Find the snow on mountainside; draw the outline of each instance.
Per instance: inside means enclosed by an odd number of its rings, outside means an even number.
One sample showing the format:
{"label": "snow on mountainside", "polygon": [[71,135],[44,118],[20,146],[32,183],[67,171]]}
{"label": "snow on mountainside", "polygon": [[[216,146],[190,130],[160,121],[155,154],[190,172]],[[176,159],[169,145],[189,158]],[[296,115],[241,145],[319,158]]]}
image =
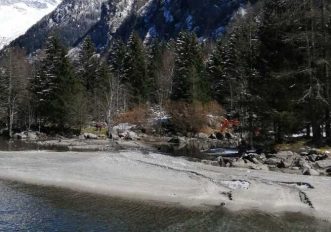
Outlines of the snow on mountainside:
{"label": "snow on mountainside", "polygon": [[[202,1],[192,0],[109,0],[105,5],[106,10],[102,11],[101,20],[86,34],[90,36],[98,49],[102,50],[108,46],[113,37],[120,37],[124,39],[128,38],[132,31],[138,32],[143,39],[147,42],[153,38],[165,39],[166,40],[176,37],[182,31],[194,31],[200,39],[207,38],[211,38],[215,39],[221,36],[226,30],[228,24],[236,13],[244,16],[246,3],[250,0],[200,0]],[[121,7],[122,3],[127,1],[126,8]],[[79,44],[85,38],[80,38]]]}
{"label": "snow on mountainside", "polygon": [[176,37],[180,31],[187,30],[195,32],[200,39],[207,38],[211,38],[215,39],[225,33],[228,24],[235,14],[244,14],[246,3],[255,0],[62,0],[61,4],[50,14],[45,17],[32,27],[23,35],[11,43],[12,46],[24,47],[28,53],[32,53],[43,47],[49,35],[55,32],[66,46],[76,49],[87,36],[91,37],[97,48],[101,52],[107,50],[113,38],[121,38],[126,40],[133,31],[138,32],[145,41],[155,38],[167,40]]}
{"label": "snow on mountainside", "polygon": [[54,32],[57,34],[65,45],[70,46],[86,33],[100,18],[102,6],[102,3],[107,0],[63,0],[54,11],[45,17],[27,31],[24,35],[20,37],[11,44],[14,46],[18,46],[23,47],[30,53],[42,48],[49,35]]}
{"label": "snow on mountainside", "polygon": [[1,49],[19,36],[23,34],[33,25],[37,22],[43,17],[55,9],[57,5],[62,1],[60,0],[0,0],[0,49]]}

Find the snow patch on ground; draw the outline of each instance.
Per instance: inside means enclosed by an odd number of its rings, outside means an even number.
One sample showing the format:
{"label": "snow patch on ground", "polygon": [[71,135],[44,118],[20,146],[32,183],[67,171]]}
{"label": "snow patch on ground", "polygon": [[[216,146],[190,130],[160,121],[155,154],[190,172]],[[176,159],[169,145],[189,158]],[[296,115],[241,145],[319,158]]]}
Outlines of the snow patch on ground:
{"label": "snow patch on ground", "polygon": [[229,187],[229,188],[234,190],[239,189],[248,189],[250,185],[250,183],[246,181],[238,180],[233,180],[231,181],[223,181],[222,184],[223,184]]}

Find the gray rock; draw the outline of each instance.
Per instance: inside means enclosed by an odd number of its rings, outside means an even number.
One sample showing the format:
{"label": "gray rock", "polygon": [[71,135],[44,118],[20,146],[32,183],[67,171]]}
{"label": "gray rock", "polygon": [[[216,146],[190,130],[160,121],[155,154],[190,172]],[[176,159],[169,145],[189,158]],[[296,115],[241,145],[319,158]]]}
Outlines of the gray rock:
{"label": "gray rock", "polygon": [[331,168],[331,159],[326,159],[328,160],[321,160],[316,162],[318,167],[324,169]]}
{"label": "gray rock", "polygon": [[207,160],[201,160],[201,163],[209,165],[211,165],[211,162],[213,161]]}
{"label": "gray rock", "polygon": [[209,163],[213,166],[220,166],[219,162],[217,161],[212,161]]}
{"label": "gray rock", "polygon": [[138,140],[139,138],[139,137],[136,133],[132,131],[128,131],[125,136],[124,138],[127,140]]}
{"label": "gray rock", "polygon": [[293,166],[295,166],[295,162],[296,158],[295,156],[291,156],[287,157],[288,158],[282,160],[279,166],[282,168],[289,168]]}
{"label": "gray rock", "polygon": [[82,134],[78,136],[78,139],[81,140],[85,139],[85,136]]}
{"label": "gray rock", "polygon": [[303,169],[306,168],[311,168],[309,164],[304,158],[301,158],[297,160],[296,166],[297,166]]}
{"label": "gray rock", "polygon": [[215,134],[212,134],[208,137],[211,139],[217,139]]}
{"label": "gray rock", "polygon": [[116,133],[112,133],[111,136],[112,139],[115,140],[119,140],[120,138],[118,134]]}
{"label": "gray rock", "polygon": [[92,133],[85,133],[83,134],[85,139],[97,139],[98,137],[98,136]]}
{"label": "gray rock", "polygon": [[23,140],[27,139],[29,137],[23,132],[19,133],[15,133],[13,136],[14,139]]}
{"label": "gray rock", "polygon": [[275,156],[279,158],[287,158],[288,156],[292,156],[295,154],[291,151],[280,151],[282,152],[278,152]]}
{"label": "gray rock", "polygon": [[319,176],[321,174],[319,172],[311,168],[304,168],[302,174],[303,172],[303,176],[304,175]]}
{"label": "gray rock", "polygon": [[301,154],[299,155],[304,156],[308,156],[309,154],[309,152],[304,151],[299,153]]}
{"label": "gray rock", "polygon": [[308,155],[308,157],[311,162],[315,162],[318,156],[315,154],[310,154],[312,155]]}
{"label": "gray rock", "polygon": [[218,156],[220,157],[217,157],[216,161],[218,162],[219,166],[224,167],[225,167],[226,164],[222,156]]}
{"label": "gray rock", "polygon": [[248,168],[248,166],[246,162],[242,159],[239,159],[232,162],[232,167],[241,168]]}
{"label": "gray rock", "polygon": [[317,156],[315,161],[318,161],[328,159],[329,156],[326,154],[322,154]]}
{"label": "gray rock", "polygon": [[309,154],[310,148],[308,147],[304,147],[300,148],[300,151],[299,152],[301,156],[308,156]]}
{"label": "gray rock", "polygon": [[196,136],[197,138],[202,139],[208,139],[209,137],[207,134],[203,133],[198,133]]}
{"label": "gray rock", "polygon": [[253,157],[252,160],[254,164],[261,164],[258,160],[257,158]]}
{"label": "gray rock", "polygon": [[256,165],[252,166],[252,169],[257,170],[262,170],[269,171],[269,167],[265,165],[261,164]]}
{"label": "gray rock", "polygon": [[27,139],[32,140],[37,140],[38,138],[38,136],[36,132],[29,131],[28,133],[27,131]]}
{"label": "gray rock", "polygon": [[267,159],[264,163],[268,165],[276,165],[276,166],[280,164],[281,163],[281,159],[277,158],[271,158]]}
{"label": "gray rock", "polygon": [[269,170],[269,169],[266,165],[260,164],[255,164],[251,162],[247,161],[246,163],[244,159],[239,159],[233,162],[232,163],[232,167],[239,168],[246,168],[256,170]]}
{"label": "gray rock", "polygon": [[319,176],[320,174],[317,170],[313,169],[309,169],[309,171],[310,175],[315,176]]}

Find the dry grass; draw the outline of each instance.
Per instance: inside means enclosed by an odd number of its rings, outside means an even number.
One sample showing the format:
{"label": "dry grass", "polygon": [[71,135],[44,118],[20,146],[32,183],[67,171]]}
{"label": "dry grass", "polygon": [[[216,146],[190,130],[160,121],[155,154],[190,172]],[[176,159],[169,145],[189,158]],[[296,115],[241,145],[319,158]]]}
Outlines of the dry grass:
{"label": "dry grass", "polygon": [[145,124],[147,120],[149,117],[149,109],[147,105],[139,105],[128,111],[120,114],[115,117],[114,120],[115,124],[124,123],[128,123],[136,125],[140,125]]}
{"label": "dry grass", "polygon": [[97,127],[86,127],[88,128],[83,128],[82,131],[82,133],[90,133],[95,134],[99,136],[107,136],[108,129],[106,128],[101,128],[101,130],[100,131],[95,128]]}
{"label": "dry grass", "polygon": [[200,102],[191,103],[183,102],[169,102],[166,108],[168,112],[171,116],[171,121],[174,126],[178,132],[184,133],[211,132],[212,128],[208,127],[208,119],[207,115],[209,114],[220,115],[224,112],[221,106],[214,102],[209,102],[211,103],[204,104]]}
{"label": "dry grass", "polygon": [[307,142],[306,140],[301,140],[299,141],[298,141],[294,143],[284,143],[275,145],[275,150],[278,151],[286,151],[299,152],[301,148],[305,147]]}

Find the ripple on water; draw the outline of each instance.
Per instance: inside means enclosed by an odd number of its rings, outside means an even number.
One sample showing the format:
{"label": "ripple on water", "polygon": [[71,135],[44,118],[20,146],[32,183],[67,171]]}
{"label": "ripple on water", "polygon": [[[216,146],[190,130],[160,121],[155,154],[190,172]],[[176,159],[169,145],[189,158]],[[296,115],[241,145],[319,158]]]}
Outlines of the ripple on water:
{"label": "ripple on water", "polygon": [[323,231],[327,232],[331,231],[331,224],[300,214],[289,214],[273,215],[256,211],[242,211],[238,213],[230,212],[222,208],[207,211],[189,210],[178,207],[161,205],[125,200],[55,188],[27,185],[14,182],[0,181],[0,231],[120,231],[142,231],[146,232],[153,231],[171,232],[176,231],[209,232],[220,231],[224,232],[229,231],[233,232],[238,231],[273,231],[303,231]]}

